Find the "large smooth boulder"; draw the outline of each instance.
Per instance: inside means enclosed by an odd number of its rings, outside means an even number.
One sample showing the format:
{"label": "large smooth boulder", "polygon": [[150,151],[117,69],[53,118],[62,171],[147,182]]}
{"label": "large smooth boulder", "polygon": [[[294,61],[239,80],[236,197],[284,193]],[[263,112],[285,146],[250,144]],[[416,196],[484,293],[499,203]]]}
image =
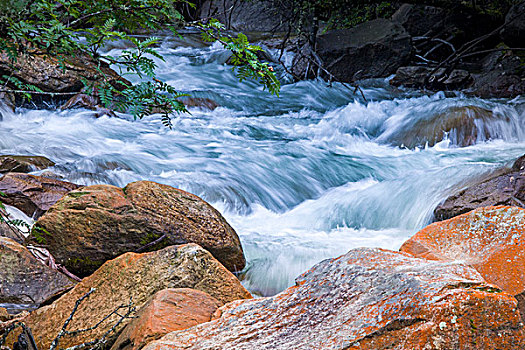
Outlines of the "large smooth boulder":
{"label": "large smooth boulder", "polygon": [[156,293],[148,303],[141,309],[136,318],[127,325],[111,348],[113,350],[141,350],[147,343],[158,339],[168,333],[179,330],[183,330],[211,320],[214,313],[221,304],[208,294],[197,290],[185,288],[177,289],[166,289]]}
{"label": "large smooth boulder", "polygon": [[0,155],[0,174],[11,172],[28,173],[33,171],[45,169],[51,167],[55,165],[55,163],[47,158],[42,156],[32,156],[10,155]]}
{"label": "large smooth boulder", "polygon": [[[171,246],[161,250],[144,254],[128,253],[105,263],[92,275],[84,279],[69,292],[61,297],[52,304],[34,311],[25,321],[31,328],[39,349],[48,349],[51,343],[70,314],[78,300],[93,288],[97,289],[86,300],[81,303],[68,327],[70,331],[92,327],[98,322],[103,322],[95,329],[72,336],[63,337],[59,344],[60,348],[66,348],[99,338],[116,324],[119,318],[116,314],[103,321],[104,317],[108,315],[119,306],[128,304],[131,300],[139,311],[155,293],[167,288],[192,288],[209,294],[222,305],[235,300],[251,298],[250,294],[233,274],[223,267],[209,252],[194,244]],[[110,339],[115,337],[130,320],[126,318],[111,334]],[[120,313],[125,313],[127,309],[122,309]]]}
{"label": "large smooth boulder", "polygon": [[[359,25],[350,29],[335,30],[319,36],[317,40],[316,53],[321,60],[324,68],[328,70],[338,81],[347,82],[352,82],[358,79],[378,77],[384,77],[394,73],[409,60],[412,48],[410,37],[403,27],[399,24],[386,19],[376,19]],[[305,51],[294,59],[292,70],[296,76],[311,78],[317,74],[318,68],[311,62],[317,62]],[[321,72],[321,76],[330,80],[334,79]]]}
{"label": "large smooth boulder", "polygon": [[475,210],[448,220],[432,224],[424,228],[404,243],[400,250],[421,258],[446,261],[461,261],[475,268],[484,278],[488,282],[496,285],[506,292],[515,296],[520,302],[520,311],[525,321],[525,209],[515,207],[499,206],[479,208]]}
{"label": "large smooth boulder", "polygon": [[376,139],[380,142],[387,142],[393,145],[411,148],[418,147],[433,146],[437,143],[442,141],[446,138],[455,146],[464,147],[473,145],[479,142],[486,141],[500,136],[498,128],[492,128],[491,125],[507,121],[506,117],[483,108],[475,106],[463,106],[461,107],[451,107],[440,113],[429,114],[426,118],[422,118],[420,114],[405,118],[395,126],[387,129]]}
{"label": "large smooth boulder", "polygon": [[0,237],[0,303],[38,305],[66,291],[74,286],[73,282],[69,280],[66,276],[48,267],[35,258],[25,247],[6,237]]}
{"label": "large smooth boulder", "polygon": [[338,258],[323,261],[298,278],[294,286],[273,297],[233,302],[220,309],[220,318],[183,331],[174,332],[146,346],[144,350],[177,349],[247,349],[375,349],[419,350],[430,349],[520,349],[525,346],[525,332],[517,307],[517,302],[512,296],[485,282],[476,270],[461,263],[438,262],[415,258],[408,254],[379,249],[362,248],[353,250]]}
{"label": "large smooth boulder", "polygon": [[1,198],[3,203],[16,207],[30,217],[38,218],[67,193],[81,186],[72,183],[44,177],[31,175],[23,173],[9,173],[0,178],[0,191],[6,195]]}
{"label": "large smooth boulder", "polygon": [[452,195],[436,208],[434,212],[434,217],[436,221],[449,219],[481,207],[502,205],[511,206],[525,207],[525,155],[518,159],[510,170],[498,174],[477,184],[472,185],[456,194]]}
{"label": "large smooth boulder", "polygon": [[245,265],[244,254],[237,234],[217,210],[197,196],[169,186],[147,181],[140,181],[128,184],[124,189],[108,185],[98,185],[85,187],[68,193],[37,221],[37,225],[45,229],[49,234],[38,237],[39,233],[33,234],[29,237],[30,241],[40,241],[53,255],[58,262],[77,275],[86,276],[93,272],[106,261],[126,252],[150,251],[174,244],[195,243],[210,251],[225,267],[232,271],[242,270]]}

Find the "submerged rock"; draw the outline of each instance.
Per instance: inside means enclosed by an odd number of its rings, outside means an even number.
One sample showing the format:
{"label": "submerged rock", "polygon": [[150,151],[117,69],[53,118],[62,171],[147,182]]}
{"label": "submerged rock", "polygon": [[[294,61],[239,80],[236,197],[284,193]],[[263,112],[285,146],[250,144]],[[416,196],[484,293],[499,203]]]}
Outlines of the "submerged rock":
{"label": "submerged rock", "polygon": [[0,237],[0,303],[18,304],[35,305],[39,305],[53,297],[62,293],[73,287],[75,284],[64,275],[48,267],[35,258],[25,247],[6,237]]}
{"label": "submerged rock", "polygon": [[[86,276],[93,272],[106,261],[126,252],[150,251],[173,244],[196,243],[209,251],[227,268],[232,271],[240,271],[245,265],[244,254],[237,234],[217,210],[197,196],[169,186],[147,181],[141,181],[128,184],[124,189],[108,185],[98,185],[85,187],[69,193],[58,202],[36,223],[48,232],[43,245],[50,251],[58,262],[77,275]],[[32,234],[28,239],[33,242],[39,238]]]}
{"label": "submerged rock", "polygon": [[499,206],[480,208],[448,220],[429,225],[405,242],[400,250],[421,258],[445,261],[461,261],[475,268],[484,278],[488,282],[496,285],[506,292],[515,296],[519,302],[521,315],[525,322],[525,209],[514,207]]}
{"label": "submerged rock", "polygon": [[273,297],[233,302],[218,310],[222,313],[218,319],[183,331],[174,332],[146,346],[144,350],[177,349],[287,349],[398,349],[522,349],[525,345],[525,333],[515,299],[510,295],[485,282],[477,271],[461,263],[438,262],[415,258],[408,254],[378,249],[361,248],[352,250],[341,257],[321,262],[296,280],[296,285]]}
{"label": "submerged rock", "polygon": [[208,294],[197,290],[184,288],[177,289],[166,289],[156,293],[148,303],[141,309],[137,316],[122,332],[112,347],[111,350],[140,350],[148,343],[159,338],[168,333],[178,330],[183,330],[211,320],[214,313],[221,304]]}
{"label": "submerged rock", "polygon": [[467,106],[463,107],[453,107],[442,113],[438,113],[423,119],[418,116],[417,120],[413,121],[409,119],[404,120],[405,125],[388,130],[377,139],[382,142],[388,142],[397,146],[403,146],[408,148],[432,146],[446,138],[455,146],[464,147],[473,145],[480,141],[485,141],[497,136],[498,128],[491,128],[491,123],[505,121],[506,117],[500,115],[486,109],[474,106]]}
{"label": "submerged rock", "polygon": [[[47,349],[74,308],[76,301],[93,288],[97,289],[85,301],[81,303],[68,327],[70,331],[92,327],[119,306],[126,305],[131,301],[138,311],[156,293],[167,288],[191,288],[207,293],[221,304],[240,299],[251,298],[250,293],[244,288],[236,277],[222,266],[209,252],[194,244],[171,246],[155,252],[141,254],[129,253],[107,262],[92,275],[84,279],[69,292],[58,299],[52,304],[34,311],[25,321],[31,328],[39,349]],[[59,344],[59,348],[66,348],[99,338],[114,326],[119,316],[112,315],[95,329],[72,336],[63,337]],[[114,341],[115,337],[130,320],[126,319],[111,335]]]}
{"label": "submerged rock", "polygon": [[[407,63],[411,52],[410,36],[400,24],[384,19],[376,19],[359,25],[350,29],[335,30],[319,36],[317,40],[316,52],[322,62],[324,67],[340,81],[345,82],[352,82],[358,79],[377,77],[384,77],[395,72],[399,67]],[[318,68],[311,62],[315,62],[306,51],[298,55],[294,58],[293,69],[294,74],[299,77],[311,78],[317,75]],[[321,71],[321,76],[330,80],[335,80],[325,75]]]}
{"label": "submerged rock", "polygon": [[30,217],[38,218],[69,191],[79,188],[80,186],[72,183],[53,179],[45,177],[36,176],[22,173],[8,173],[0,179],[0,192],[4,192],[5,196],[1,198],[3,203],[16,207]]}
{"label": "submerged rock", "polygon": [[471,186],[448,198],[434,210],[434,216],[436,221],[449,219],[454,217],[471,211],[477,208],[483,207],[500,205],[515,206],[525,208],[525,154],[515,162],[511,170],[488,179],[480,183]]}
{"label": "submerged rock", "polygon": [[9,155],[2,155],[0,158],[0,174],[11,172],[26,173],[38,170],[42,170],[55,165],[55,163],[47,158],[42,156],[31,156]]}
{"label": "submerged rock", "polygon": [[182,99],[182,101],[186,107],[196,107],[209,110],[212,111],[219,107],[218,103],[208,98],[189,97]]}

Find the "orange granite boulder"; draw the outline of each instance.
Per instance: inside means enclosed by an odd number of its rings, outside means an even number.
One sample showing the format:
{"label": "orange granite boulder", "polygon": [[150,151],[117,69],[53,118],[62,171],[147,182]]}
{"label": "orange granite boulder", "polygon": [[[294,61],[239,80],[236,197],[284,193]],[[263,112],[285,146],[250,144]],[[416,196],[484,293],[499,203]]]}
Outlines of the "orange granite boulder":
{"label": "orange granite boulder", "polygon": [[245,265],[245,258],[238,235],[219,212],[209,204],[197,196],[170,186],[148,181],[139,181],[128,184],[125,188],[108,185],[96,185],[84,187],[70,192],[49,209],[36,223],[48,233],[44,237],[38,232],[32,233],[28,238],[28,242],[41,244],[51,252],[57,261],[78,276],[88,276],[105,262],[127,252],[140,252],[157,250],[170,245],[194,243],[206,249],[230,271],[241,271]]}
{"label": "orange granite boulder", "polygon": [[400,250],[418,257],[432,260],[451,261],[461,261],[475,268],[487,282],[494,284],[506,292],[515,296],[520,302],[521,316],[525,316],[525,261],[525,209],[516,207],[500,206],[480,208],[445,221],[433,223],[420,231],[403,244]]}
{"label": "orange granite boulder", "polygon": [[[59,348],[67,348],[100,338],[109,331],[105,345],[110,346],[122,329],[129,323],[130,318],[117,325],[119,317],[114,314],[106,319],[119,306],[126,305],[131,301],[136,309],[140,310],[155,293],[167,288],[191,288],[210,294],[222,307],[225,303],[240,299],[251,298],[250,294],[241,284],[238,279],[207,251],[195,244],[171,246],[158,251],[143,254],[127,253],[107,262],[92,275],[85,278],[70,291],[62,296],[50,305],[38,309],[31,313],[25,322],[32,330],[38,349],[48,349],[64,323],[74,308],[77,301],[91,290],[96,289],[79,306],[67,329],[71,331],[89,328],[100,322],[98,327],[85,332],[62,337],[59,343]],[[127,309],[122,309],[119,313],[124,314]],[[114,332],[110,331],[116,325]]]}
{"label": "orange granite boulder", "polygon": [[173,332],[147,345],[144,350],[209,349],[261,350],[318,349],[328,350],[343,349],[394,349],[398,350],[449,349],[525,349],[525,332],[515,300],[512,296],[485,282],[478,272],[463,263],[444,262],[415,258],[408,254],[380,249],[361,248],[352,250],[339,258],[323,261],[298,278],[295,285],[276,296],[229,303],[217,311],[215,320],[186,330]]}

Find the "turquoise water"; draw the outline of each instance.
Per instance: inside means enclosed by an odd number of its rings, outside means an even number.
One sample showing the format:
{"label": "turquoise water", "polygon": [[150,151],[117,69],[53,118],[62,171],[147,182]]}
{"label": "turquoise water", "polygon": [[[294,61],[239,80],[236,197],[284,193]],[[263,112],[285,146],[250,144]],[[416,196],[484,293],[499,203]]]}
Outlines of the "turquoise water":
{"label": "turquoise water", "polygon": [[[168,59],[159,66],[160,76],[181,90],[215,100],[221,106],[213,111],[191,109],[191,115],[174,115],[172,130],[166,129],[155,115],[136,122],[128,116],[94,118],[91,111],[20,110],[15,114],[5,113],[0,125],[0,154],[35,154],[47,156],[58,164],[51,170],[67,180],[83,184],[108,183],[121,186],[136,180],[150,180],[171,185],[197,194],[217,207],[239,234],[248,260],[248,266],[242,275],[245,286],[260,296],[275,294],[293,283],[294,278],[322,259],[342,254],[354,247],[369,246],[397,249],[405,239],[430,222],[434,208],[449,195],[469,182],[511,162],[525,152],[525,99],[491,101],[441,93],[426,95],[420,92],[389,88],[387,80],[376,80],[362,84],[367,102],[340,85],[331,87],[320,81],[285,84],[279,98],[270,95],[255,83],[239,83],[225,63],[228,54],[215,45],[208,48],[174,47],[173,42],[166,42],[161,49]],[[405,148],[394,142],[441,114],[447,115],[452,107],[476,106],[493,112],[495,119],[476,122],[475,146],[459,148],[447,138],[430,148],[423,141],[418,147]]]}

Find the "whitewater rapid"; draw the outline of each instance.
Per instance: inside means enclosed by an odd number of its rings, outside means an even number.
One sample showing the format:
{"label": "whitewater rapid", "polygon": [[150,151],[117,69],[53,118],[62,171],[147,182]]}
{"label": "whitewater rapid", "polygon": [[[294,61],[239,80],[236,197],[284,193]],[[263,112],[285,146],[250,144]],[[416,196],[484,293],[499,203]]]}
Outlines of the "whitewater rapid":
{"label": "whitewater rapid", "polygon": [[[402,242],[431,221],[434,208],[450,194],[500,167],[510,165],[513,160],[525,153],[525,99],[503,100],[485,100],[454,94],[437,93],[428,95],[421,92],[391,88],[384,79],[367,82],[362,85],[367,101],[340,85],[329,86],[321,81],[314,81],[284,84],[279,98],[270,95],[254,82],[239,83],[225,62],[228,54],[219,47],[176,47],[174,42],[166,40],[161,49],[167,60],[159,63],[159,76],[183,91],[215,101],[221,106],[213,111],[192,108],[191,115],[173,115],[173,129],[166,129],[155,114],[139,121],[127,116],[94,118],[89,110],[19,110],[14,114],[4,112],[0,127],[0,154],[43,155],[58,163],[51,171],[66,180],[82,184],[108,183],[119,186],[138,180],[150,180],[174,186],[199,195],[219,209],[240,236],[249,264],[241,276],[246,287],[258,295],[273,295],[294,283],[294,278],[322,259],[338,256],[352,248],[364,246],[398,249]],[[476,122],[477,136],[474,146],[458,147],[448,137],[432,146],[424,144],[409,148],[392,142],[434,116],[466,106],[492,111],[497,119]]]}

